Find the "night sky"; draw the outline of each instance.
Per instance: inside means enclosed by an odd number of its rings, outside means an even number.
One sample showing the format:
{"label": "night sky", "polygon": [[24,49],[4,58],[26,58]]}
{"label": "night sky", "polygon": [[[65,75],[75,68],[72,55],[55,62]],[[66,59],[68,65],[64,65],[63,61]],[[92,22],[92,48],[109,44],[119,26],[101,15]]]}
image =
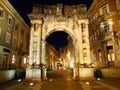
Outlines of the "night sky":
{"label": "night sky", "polygon": [[[93,0],[8,0],[13,6],[16,10],[21,16],[30,27],[30,21],[28,17],[28,14],[30,14],[32,10],[32,7],[34,3],[47,4],[54,4],[61,3],[66,5],[70,4],[69,5],[86,4],[88,8],[89,8]],[[68,34],[64,32],[58,31],[60,32],[55,32],[53,33],[48,37],[46,41],[51,44],[54,45],[57,50],[59,50],[60,47],[62,47],[66,46],[68,42],[67,39]]]}
{"label": "night sky", "polygon": [[33,4],[35,3],[48,4],[55,4],[59,3],[68,4],[72,4],[70,5],[74,4],[72,5],[77,4],[86,4],[88,7],[88,9],[91,4],[93,0],[8,0],[13,6],[17,11],[23,18],[30,27],[30,25],[29,21],[30,23],[29,19],[27,15],[31,13]]}

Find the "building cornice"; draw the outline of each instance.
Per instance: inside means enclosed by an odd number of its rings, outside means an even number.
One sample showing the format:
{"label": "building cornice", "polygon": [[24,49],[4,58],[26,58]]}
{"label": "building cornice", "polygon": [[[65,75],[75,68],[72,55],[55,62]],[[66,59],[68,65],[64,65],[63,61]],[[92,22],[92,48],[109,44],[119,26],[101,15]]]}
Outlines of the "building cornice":
{"label": "building cornice", "polygon": [[18,19],[19,23],[20,21],[22,25],[29,29],[29,26],[27,24],[19,14],[9,2],[8,0],[0,0],[1,5],[14,17],[17,19]]}

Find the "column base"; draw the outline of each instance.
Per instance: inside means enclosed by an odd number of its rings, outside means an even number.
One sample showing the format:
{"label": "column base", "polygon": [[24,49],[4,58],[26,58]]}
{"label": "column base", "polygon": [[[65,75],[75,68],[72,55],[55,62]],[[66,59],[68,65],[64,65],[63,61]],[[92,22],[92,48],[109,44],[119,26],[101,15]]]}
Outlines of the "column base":
{"label": "column base", "polygon": [[26,71],[26,80],[41,81],[41,69],[39,68],[35,69],[37,68],[27,68]]}
{"label": "column base", "polygon": [[43,81],[47,80],[46,74],[47,72],[46,73],[46,68],[44,67],[42,67],[42,72],[41,70],[42,75],[41,76]]}
{"label": "column base", "polygon": [[94,68],[82,68],[78,67],[80,68],[76,67],[73,69],[73,80],[95,80],[94,75]]}

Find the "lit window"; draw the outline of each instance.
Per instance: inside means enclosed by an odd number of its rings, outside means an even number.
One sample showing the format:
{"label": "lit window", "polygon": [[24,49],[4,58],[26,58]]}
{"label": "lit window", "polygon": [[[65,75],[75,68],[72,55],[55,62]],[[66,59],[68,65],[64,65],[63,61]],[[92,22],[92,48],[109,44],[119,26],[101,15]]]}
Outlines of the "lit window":
{"label": "lit window", "polygon": [[13,55],[12,58],[12,64],[16,63],[15,62],[15,55]]}
{"label": "lit window", "polygon": [[24,64],[26,64],[26,60],[27,61],[25,57],[24,59]]}
{"label": "lit window", "polygon": [[109,31],[109,24],[105,23],[104,25],[104,29],[105,33],[108,33]]}
{"label": "lit window", "polygon": [[105,33],[109,33],[111,31],[111,27],[110,29],[111,25],[109,21],[105,21],[107,22],[103,22],[102,21],[101,26],[103,29]]}
{"label": "lit window", "polygon": [[6,33],[6,43],[10,44],[11,38],[11,34],[7,32]]}

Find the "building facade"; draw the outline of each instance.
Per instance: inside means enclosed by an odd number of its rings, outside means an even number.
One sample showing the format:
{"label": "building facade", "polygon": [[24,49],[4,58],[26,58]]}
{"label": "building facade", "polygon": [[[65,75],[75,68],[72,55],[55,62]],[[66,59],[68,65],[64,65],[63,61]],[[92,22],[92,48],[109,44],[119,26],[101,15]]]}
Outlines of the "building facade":
{"label": "building facade", "polygon": [[75,61],[74,57],[75,59],[74,54],[74,47],[72,39],[70,36],[67,37],[68,41],[68,45],[64,47],[60,48],[60,53],[59,51],[60,55],[60,61],[62,65],[62,68],[65,69],[73,69],[74,67],[74,59]]}
{"label": "building facade", "polygon": [[22,62],[22,58],[27,54],[28,56],[29,44],[29,39],[30,31],[29,27],[18,13],[14,8],[9,2],[8,0],[0,0],[0,70],[7,70],[12,69],[19,68],[23,67],[21,65],[23,61]]}
{"label": "building facade", "polygon": [[[90,15],[89,18],[90,22],[89,25],[90,43],[91,58],[97,68],[119,68],[120,66],[120,0],[93,0],[93,2],[88,11],[89,15]],[[111,76],[116,76],[114,75],[113,75]]]}
{"label": "building facade", "polygon": [[60,53],[56,50],[54,46],[48,43],[46,45],[46,55],[45,60],[46,58],[45,62],[46,60],[46,66],[47,70],[58,70],[59,54]]}
{"label": "building facade", "polygon": [[[26,70],[26,79],[44,79],[46,78],[44,69],[46,52],[45,53],[46,39],[47,37],[54,32],[58,31],[62,31],[67,33],[72,38],[74,49],[74,71],[73,77],[93,77],[93,72],[90,72],[89,75],[87,73],[89,72],[85,70],[84,74],[81,69],[80,65],[85,64],[89,65],[89,64],[93,63],[91,61],[90,55],[89,38],[88,25],[89,21],[88,18],[87,9],[86,5],[82,4],[78,5],[65,5],[61,4],[51,5],[47,5],[35,4],[32,11],[29,15],[29,17],[31,22],[31,26],[30,45],[29,64],[29,65]],[[35,63],[36,61],[36,64],[34,68],[32,65],[34,63]],[[40,67],[41,63],[44,66]],[[42,73],[44,75],[41,75],[41,71]],[[86,72],[86,75],[82,75],[85,74]],[[83,67],[82,68],[83,70]]]}

